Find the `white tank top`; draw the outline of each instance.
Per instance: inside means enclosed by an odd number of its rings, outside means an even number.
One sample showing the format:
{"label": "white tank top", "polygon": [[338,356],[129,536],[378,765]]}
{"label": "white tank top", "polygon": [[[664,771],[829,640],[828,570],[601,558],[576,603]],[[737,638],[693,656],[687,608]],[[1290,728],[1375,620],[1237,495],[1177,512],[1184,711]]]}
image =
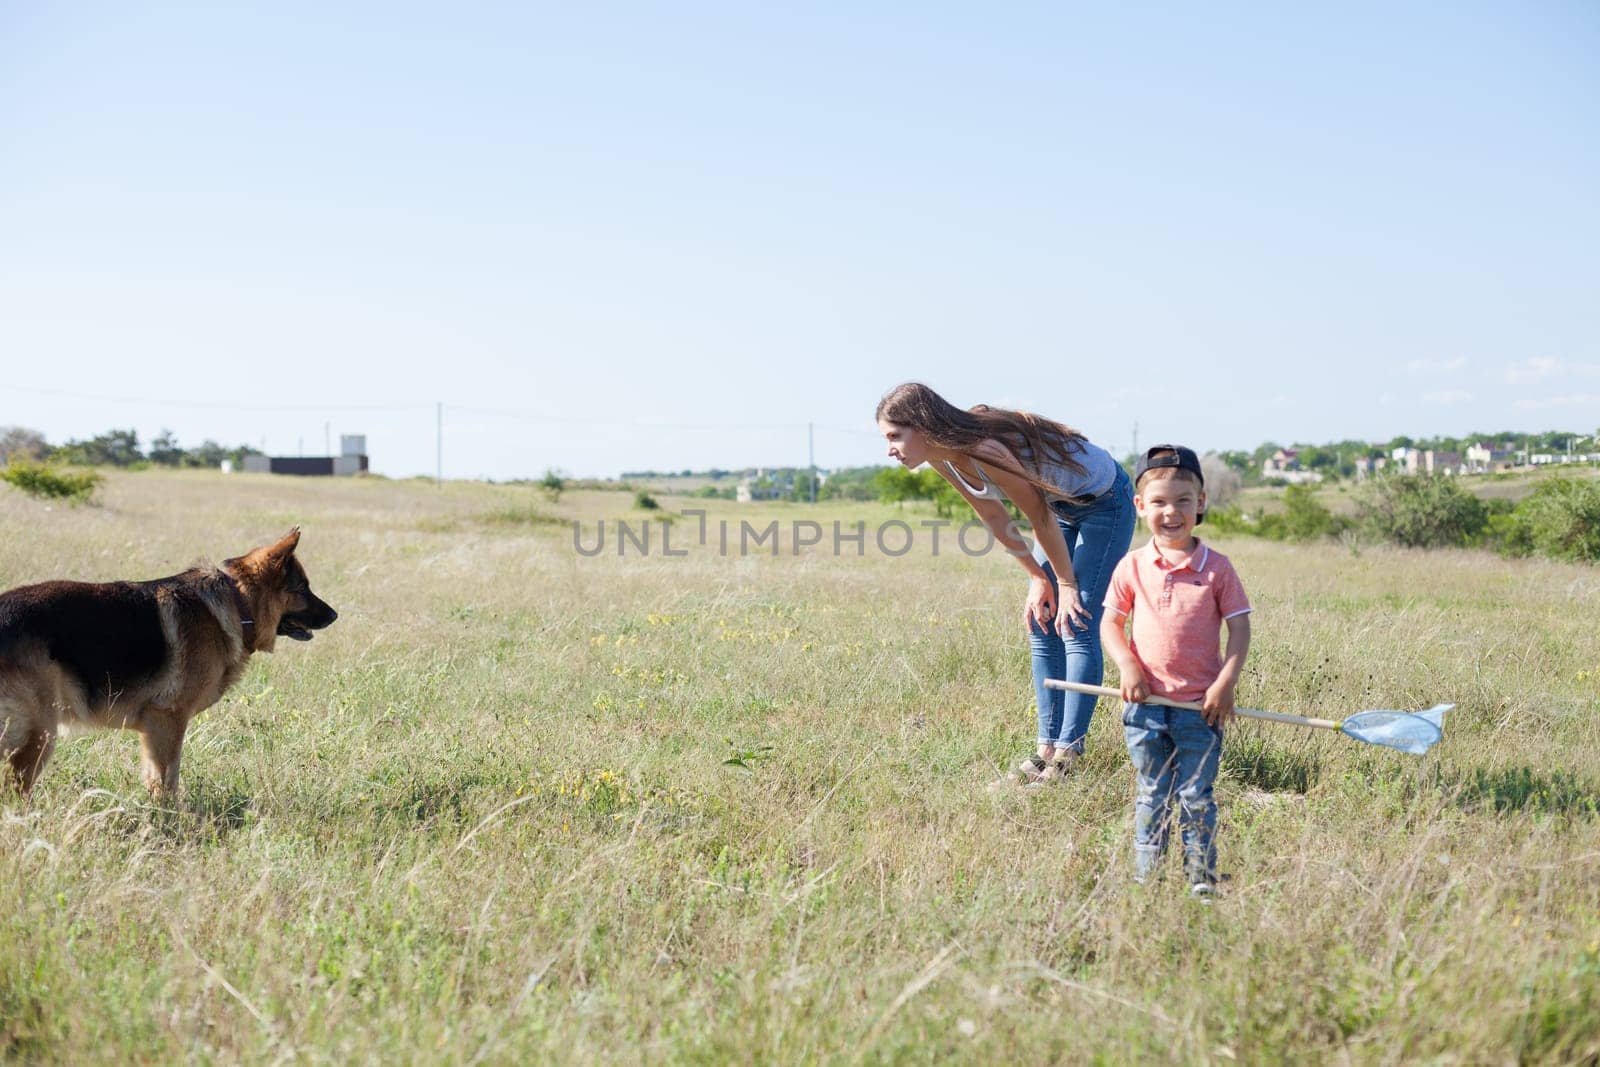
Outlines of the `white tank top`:
{"label": "white tank top", "polygon": [[[1109,489],[1115,480],[1118,464],[1108,451],[1084,439],[1077,439],[1069,446],[1084,469],[1081,473],[1063,464],[1047,460],[1034,472],[1040,480],[1057,486],[1062,492],[1044,492],[1046,503],[1051,504],[1059,502],[1071,504],[1095,497]],[[953,463],[945,462],[951,473],[972,496],[978,499],[1004,499],[1004,493],[992,480],[981,464],[972,460],[981,484],[976,486],[970,483]]]}

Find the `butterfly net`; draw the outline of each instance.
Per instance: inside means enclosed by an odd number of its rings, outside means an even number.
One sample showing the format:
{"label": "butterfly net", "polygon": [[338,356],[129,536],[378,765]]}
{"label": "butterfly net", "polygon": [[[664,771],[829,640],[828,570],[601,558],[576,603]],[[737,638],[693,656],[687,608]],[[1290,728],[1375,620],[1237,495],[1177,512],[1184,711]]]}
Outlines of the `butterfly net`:
{"label": "butterfly net", "polygon": [[1425,753],[1442,738],[1442,716],[1453,705],[1438,705],[1425,711],[1416,713],[1382,710],[1360,712],[1345,719],[1340,728],[1347,735],[1357,740],[1419,755]]}

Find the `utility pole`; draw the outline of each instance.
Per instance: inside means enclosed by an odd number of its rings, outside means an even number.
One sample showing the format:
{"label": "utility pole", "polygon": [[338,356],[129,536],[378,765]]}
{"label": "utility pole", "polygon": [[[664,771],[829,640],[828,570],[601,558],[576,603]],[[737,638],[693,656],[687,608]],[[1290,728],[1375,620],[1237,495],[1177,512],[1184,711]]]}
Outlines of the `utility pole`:
{"label": "utility pole", "polygon": [[1133,436],[1132,453],[1136,458],[1139,454],[1138,443],[1138,422],[1136,419],[1133,425]]}
{"label": "utility pole", "polygon": [[436,487],[442,487],[442,402],[436,402]]}
{"label": "utility pole", "polygon": [[817,494],[817,475],[814,454],[814,424],[808,421],[808,459],[810,470],[810,502],[815,505]]}

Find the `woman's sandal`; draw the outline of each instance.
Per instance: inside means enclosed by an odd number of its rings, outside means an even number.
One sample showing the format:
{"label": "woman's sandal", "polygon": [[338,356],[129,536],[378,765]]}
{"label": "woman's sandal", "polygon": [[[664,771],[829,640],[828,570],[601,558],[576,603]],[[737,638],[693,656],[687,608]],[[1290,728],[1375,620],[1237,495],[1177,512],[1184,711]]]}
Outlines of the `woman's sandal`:
{"label": "woman's sandal", "polygon": [[1081,753],[1071,749],[1057,753],[1030,784],[1044,785],[1059,781],[1070,775],[1081,758]]}
{"label": "woman's sandal", "polygon": [[1009,776],[1012,781],[1018,784],[1027,785],[1038,781],[1048,768],[1046,760],[1037,754],[1029,754],[1017,764]]}
{"label": "woman's sandal", "polygon": [[1031,753],[1023,759],[1012,769],[1003,773],[986,788],[991,792],[999,792],[1013,787],[1030,785],[1037,781],[1046,768],[1046,760]]}

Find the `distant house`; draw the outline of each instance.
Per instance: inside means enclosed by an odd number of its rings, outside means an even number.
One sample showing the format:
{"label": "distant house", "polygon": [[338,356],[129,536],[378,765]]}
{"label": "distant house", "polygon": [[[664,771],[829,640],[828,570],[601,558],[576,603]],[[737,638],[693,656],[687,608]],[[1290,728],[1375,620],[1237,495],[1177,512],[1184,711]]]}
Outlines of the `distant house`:
{"label": "distant house", "polygon": [[1375,476],[1386,469],[1389,461],[1386,457],[1361,456],[1354,460],[1355,477],[1360,480]]}
{"label": "distant house", "polygon": [[1262,478],[1277,479],[1294,483],[1321,481],[1321,476],[1318,472],[1301,469],[1298,450],[1280,448],[1263,462]]}
{"label": "distant house", "polygon": [[1453,475],[1462,473],[1464,464],[1461,453],[1435,450],[1423,450],[1407,447],[1396,447],[1389,458],[1399,473],[1410,475],[1424,474]]}
{"label": "distant house", "polygon": [[735,501],[748,503],[757,500],[772,500],[781,499],[788,495],[791,487],[767,481],[764,475],[754,482],[748,478],[742,480],[736,488]]}
{"label": "distant house", "polygon": [[1293,449],[1284,449],[1280,448],[1263,462],[1263,477],[1270,477],[1280,476],[1285,473],[1299,470],[1298,451]]}
{"label": "distant house", "polygon": [[288,457],[248,454],[243,457],[242,470],[251,473],[267,473],[304,476],[348,476],[368,472],[369,466],[364,435],[341,435],[341,454],[336,456]]}
{"label": "distant house", "polygon": [[1600,461],[1600,455],[1571,452],[1558,452],[1556,453],[1536,453],[1529,456],[1528,460],[1531,465],[1538,466],[1568,464],[1587,464]]}
{"label": "distant house", "polygon": [[1469,446],[1465,452],[1464,473],[1492,473],[1511,470],[1516,464],[1517,455],[1514,450],[1495,447],[1492,443],[1478,442]]}
{"label": "distant house", "polygon": [[1424,450],[1422,457],[1422,469],[1430,474],[1449,475],[1456,475],[1463,472],[1463,458],[1460,452],[1448,451]]}

